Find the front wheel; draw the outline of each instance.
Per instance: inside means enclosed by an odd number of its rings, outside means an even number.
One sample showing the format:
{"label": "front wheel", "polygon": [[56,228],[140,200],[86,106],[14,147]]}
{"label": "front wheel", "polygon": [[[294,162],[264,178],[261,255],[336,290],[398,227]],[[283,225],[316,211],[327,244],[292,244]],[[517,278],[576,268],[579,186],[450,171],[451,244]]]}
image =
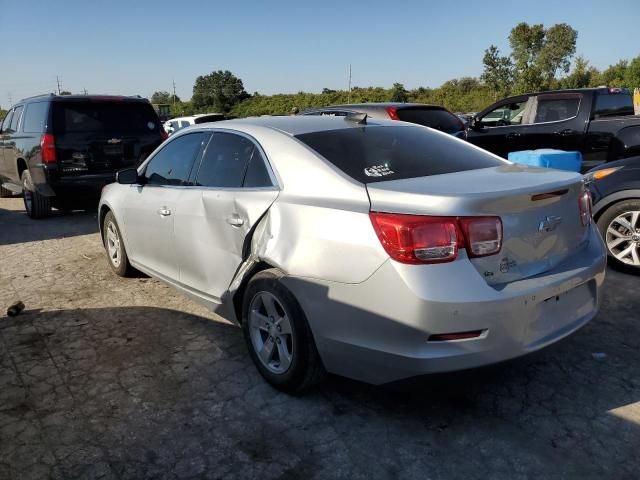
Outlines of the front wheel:
{"label": "front wheel", "polygon": [[609,257],[618,266],[634,269],[635,273],[640,273],[640,200],[632,199],[617,203],[607,209],[598,219],[597,226],[606,244]]}
{"label": "front wheel", "polygon": [[50,198],[42,195],[36,189],[33,183],[29,170],[27,169],[22,172],[21,178],[23,190],[23,198],[26,212],[29,217],[33,219],[40,219],[49,216],[51,212],[51,207]]}
{"label": "front wheel", "polygon": [[122,238],[120,231],[114,216],[110,210],[105,216],[102,229],[104,245],[108,255],[108,261],[111,268],[118,276],[125,277],[130,276],[133,270],[129,262],[128,257]]}
{"label": "front wheel", "polygon": [[252,359],[258,370],[265,380],[277,389],[291,393],[298,393],[308,389],[320,381],[325,373],[304,313],[296,300],[291,293],[279,280],[277,275],[272,271],[267,270],[259,273],[250,280],[244,295],[242,323],[244,336]]}

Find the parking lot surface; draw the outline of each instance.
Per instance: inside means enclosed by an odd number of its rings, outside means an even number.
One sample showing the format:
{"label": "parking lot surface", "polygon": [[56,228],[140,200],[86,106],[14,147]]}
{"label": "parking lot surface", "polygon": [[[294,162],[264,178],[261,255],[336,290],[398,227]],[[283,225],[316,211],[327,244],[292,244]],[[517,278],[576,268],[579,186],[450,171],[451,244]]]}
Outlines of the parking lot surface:
{"label": "parking lot surface", "polygon": [[[640,470],[640,277],[609,270],[601,312],[589,325],[558,345],[523,359],[475,371],[424,378],[392,388],[375,387],[334,377],[303,397],[292,397],[275,391],[262,380],[249,359],[240,330],[157,281],[147,278],[120,279],[109,270],[97,230],[96,214],[78,212],[33,222],[24,215],[21,199],[1,199],[0,204],[0,474],[0,479],[59,478],[141,479],[146,478],[305,478],[417,478],[422,479],[639,478]],[[19,298],[27,307],[18,317],[3,317],[6,307]]]}

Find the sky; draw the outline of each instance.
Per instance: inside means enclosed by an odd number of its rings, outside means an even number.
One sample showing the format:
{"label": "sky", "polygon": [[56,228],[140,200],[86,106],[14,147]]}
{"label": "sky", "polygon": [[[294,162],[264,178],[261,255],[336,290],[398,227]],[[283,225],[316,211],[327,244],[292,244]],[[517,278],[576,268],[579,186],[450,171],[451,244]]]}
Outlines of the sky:
{"label": "sky", "polygon": [[599,68],[640,55],[640,41],[636,36],[640,23],[640,0],[620,0],[613,2],[582,0],[477,1],[461,0],[443,2],[394,0],[252,1],[131,0],[125,1],[0,0],[0,35],[2,39],[0,77],[0,106],[18,98],[57,90],[57,77],[63,91],[150,96],[155,90],[171,90],[175,80],[177,95],[184,99],[190,98],[196,77],[217,70],[229,70],[243,80],[246,91],[266,93],[320,92],[322,88],[347,89],[349,63],[352,67],[352,85],[389,87],[396,81],[408,88],[435,87],[452,78],[481,75],[483,51],[494,43],[504,53],[509,53],[508,36],[511,28],[521,21],[549,26],[565,21],[578,31],[577,52]]}

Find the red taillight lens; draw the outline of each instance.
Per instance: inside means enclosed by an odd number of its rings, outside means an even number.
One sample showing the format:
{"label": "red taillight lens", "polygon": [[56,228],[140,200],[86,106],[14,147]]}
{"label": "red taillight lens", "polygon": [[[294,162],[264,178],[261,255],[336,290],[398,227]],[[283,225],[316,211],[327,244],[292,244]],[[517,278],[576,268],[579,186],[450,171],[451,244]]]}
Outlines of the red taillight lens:
{"label": "red taillight lens", "polygon": [[41,157],[43,163],[54,163],[57,161],[55,144],[55,140],[53,134],[46,133],[42,135],[40,143],[41,151]]}
{"label": "red taillight lens", "polygon": [[388,114],[390,119],[395,120],[400,120],[400,119],[397,113],[397,109],[394,107],[388,107],[387,106],[386,111]]}
{"label": "red taillight lens", "polygon": [[415,264],[441,263],[456,260],[459,249],[465,247],[470,258],[496,254],[500,251],[502,240],[502,224],[499,217],[437,217],[373,212],[369,212],[373,227],[382,245],[391,258],[402,263]]}
{"label": "red taillight lens", "polygon": [[581,221],[583,226],[586,226],[590,224],[592,220],[592,202],[590,193],[588,190],[584,190],[579,198],[579,209]]}
{"label": "red taillight lens", "polygon": [[167,139],[169,135],[168,134],[162,126],[160,128],[161,137],[163,141]]}
{"label": "red taillight lens", "polygon": [[479,257],[491,255],[498,253],[501,249],[502,237],[502,223],[500,217],[461,217],[459,221],[466,240],[467,253],[471,257]]}
{"label": "red taillight lens", "polygon": [[456,258],[461,239],[455,218],[443,217],[432,217],[411,215],[370,212],[370,216],[374,229],[384,248],[391,258],[400,262],[409,264],[436,263],[452,261]]}

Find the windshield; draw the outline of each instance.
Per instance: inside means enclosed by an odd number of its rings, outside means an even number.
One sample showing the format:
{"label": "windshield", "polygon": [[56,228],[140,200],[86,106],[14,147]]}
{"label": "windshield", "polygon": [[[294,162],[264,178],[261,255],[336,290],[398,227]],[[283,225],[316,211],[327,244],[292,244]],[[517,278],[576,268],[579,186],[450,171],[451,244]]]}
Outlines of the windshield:
{"label": "windshield", "polygon": [[418,127],[398,126],[371,126],[362,128],[351,128],[302,134],[296,137],[345,173],[359,182],[366,183],[436,175],[503,165],[504,161],[463,141]]}

